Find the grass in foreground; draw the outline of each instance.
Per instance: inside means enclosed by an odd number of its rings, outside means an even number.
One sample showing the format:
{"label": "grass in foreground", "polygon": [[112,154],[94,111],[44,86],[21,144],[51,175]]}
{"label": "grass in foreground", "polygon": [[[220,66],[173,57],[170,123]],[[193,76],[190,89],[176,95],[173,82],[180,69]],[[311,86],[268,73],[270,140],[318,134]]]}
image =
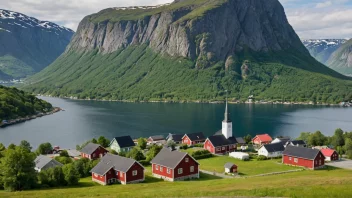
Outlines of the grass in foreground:
{"label": "grass in foreground", "polygon": [[244,161],[228,157],[229,156],[224,156],[220,157],[215,157],[207,159],[197,160],[201,164],[200,168],[204,170],[217,172],[222,173],[224,172],[224,166],[227,162],[231,162],[237,165],[238,167],[239,174],[242,176],[251,176],[260,174],[264,174],[268,173],[286,171],[300,169],[299,167],[293,167],[281,164],[281,159],[277,159],[261,161],[252,160],[250,161]]}
{"label": "grass in foreground", "polygon": [[94,183],[88,178],[82,179],[78,187],[26,191],[13,193],[0,191],[0,197],[60,197],[130,197],[188,197],[211,196],[264,196],[297,197],[352,197],[352,191],[350,190],[352,186],[352,171],[340,169],[334,170],[305,171],[273,176],[239,179],[221,179],[211,176],[201,175],[202,179],[200,180],[177,182],[167,182],[146,176],[146,182],[139,184],[102,186]]}

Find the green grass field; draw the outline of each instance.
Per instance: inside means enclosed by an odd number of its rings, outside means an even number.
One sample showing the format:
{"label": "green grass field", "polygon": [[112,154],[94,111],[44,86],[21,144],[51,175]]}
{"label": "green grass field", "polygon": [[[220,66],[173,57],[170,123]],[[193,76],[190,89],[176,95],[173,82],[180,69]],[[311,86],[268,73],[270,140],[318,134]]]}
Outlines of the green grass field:
{"label": "green grass field", "polygon": [[11,197],[41,197],[46,198],[57,197],[61,198],[72,197],[168,197],[226,196],[258,196],[301,197],[352,197],[352,193],[351,189],[352,185],[352,171],[339,169],[334,170],[304,171],[281,175],[277,175],[262,177],[234,179],[221,179],[211,176],[202,174],[200,180],[176,182],[167,182],[150,177],[148,172],[145,183],[138,184],[102,186],[94,183],[88,178],[82,179],[77,187],[36,190],[10,193],[12,192],[8,192],[0,191],[0,197],[4,198]]}
{"label": "green grass field", "polygon": [[204,170],[217,172],[222,173],[224,172],[224,167],[225,163],[230,162],[231,162],[237,165],[238,167],[239,174],[242,176],[251,176],[260,174],[264,174],[268,173],[286,171],[300,169],[299,167],[293,167],[281,164],[281,159],[277,159],[261,161],[252,160],[250,161],[245,161],[239,160],[225,156],[221,157],[215,157],[207,159],[198,160],[201,165],[200,168]]}

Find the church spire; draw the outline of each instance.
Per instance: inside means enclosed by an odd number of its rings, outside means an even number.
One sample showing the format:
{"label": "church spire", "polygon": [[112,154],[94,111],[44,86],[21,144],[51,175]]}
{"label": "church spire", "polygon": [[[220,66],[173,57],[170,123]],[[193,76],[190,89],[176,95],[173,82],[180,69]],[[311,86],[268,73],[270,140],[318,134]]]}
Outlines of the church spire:
{"label": "church spire", "polygon": [[224,118],[224,122],[231,122],[230,117],[228,111],[228,100],[227,89],[226,92],[226,104]]}

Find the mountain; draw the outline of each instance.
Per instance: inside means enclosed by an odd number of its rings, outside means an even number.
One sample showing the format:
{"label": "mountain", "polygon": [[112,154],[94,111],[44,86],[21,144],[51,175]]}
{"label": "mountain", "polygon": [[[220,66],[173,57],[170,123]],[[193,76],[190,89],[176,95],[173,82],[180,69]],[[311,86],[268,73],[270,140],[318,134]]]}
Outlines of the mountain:
{"label": "mountain", "polygon": [[39,99],[34,96],[19,90],[15,88],[12,88],[4,87],[0,85],[0,124],[2,120],[10,119],[14,119],[18,117],[26,117],[24,116],[34,115],[37,111],[40,112],[44,112],[46,108],[48,111],[52,108],[51,104],[50,104],[45,101]]}
{"label": "mountain", "polygon": [[333,53],[343,44],[348,40],[344,39],[309,39],[307,40],[302,40],[303,43],[313,57],[320,62],[324,64],[326,64],[327,61],[331,55]]}
{"label": "mountain", "polygon": [[63,53],[71,38],[74,33],[72,30],[47,21],[41,21],[32,17],[27,16],[23,14],[11,11],[0,9],[0,80],[6,80],[5,76],[1,75],[1,73],[7,74],[7,78],[22,78],[40,71],[45,67],[52,63],[59,55]]}
{"label": "mountain", "polygon": [[327,65],[333,69],[343,74],[352,76],[352,39],[345,43],[332,54],[327,62]]}
{"label": "mountain", "polygon": [[86,17],[80,23],[78,29],[64,53],[51,65],[29,79],[24,89],[32,92],[58,96],[76,97],[82,99],[104,99],[149,101],[160,100],[171,100],[175,101],[192,100],[206,101],[224,99],[226,89],[232,98],[244,99],[253,94],[259,99],[336,102],[352,95],[351,79],[336,72],[321,64],[312,57],[288,22],[282,5],[276,0],[184,0],[165,5],[149,7],[145,6],[112,8],[106,9]]}

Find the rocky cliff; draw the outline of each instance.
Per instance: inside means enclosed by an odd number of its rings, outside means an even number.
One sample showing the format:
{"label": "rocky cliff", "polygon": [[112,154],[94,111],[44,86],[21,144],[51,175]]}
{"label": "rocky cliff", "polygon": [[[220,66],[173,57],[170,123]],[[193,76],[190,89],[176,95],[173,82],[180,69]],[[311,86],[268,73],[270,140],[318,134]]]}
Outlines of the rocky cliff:
{"label": "rocky cliff", "polygon": [[170,4],[149,7],[145,6],[110,8],[83,18],[65,53],[51,65],[29,79],[25,88],[30,91],[43,94],[91,99],[142,100],[148,101],[155,100],[208,100],[222,99],[226,89],[232,98],[244,99],[253,94],[259,99],[305,101],[322,101],[336,102],[349,97],[345,94],[352,92],[352,82],[346,77],[321,64],[312,57],[288,22],[283,8],[278,0],[181,0]]}
{"label": "rocky cliff", "polygon": [[[128,14],[134,16],[141,8],[132,9],[113,8],[85,17],[79,26],[77,32],[70,43],[69,50],[87,51],[97,49],[103,54],[111,53],[128,46],[146,44],[156,52],[173,56],[186,57],[197,61],[196,66],[201,67],[207,67],[218,61],[226,61],[238,52],[247,49],[257,52],[279,51],[289,49],[308,54],[297,35],[287,21],[283,7],[277,0],[239,0],[217,1],[208,0],[198,1],[203,3],[194,4],[192,0],[177,2],[170,5],[162,6],[159,12],[152,13],[153,8],[143,8],[147,14],[139,18],[129,18]],[[117,14],[121,19],[116,22],[113,18]],[[108,15],[112,17],[110,18],[102,18]],[[125,14],[126,19],[122,18]]]}
{"label": "rocky cliff", "polygon": [[6,76],[0,74],[0,80],[11,78],[21,78],[36,73],[54,61],[64,51],[70,40],[74,32],[69,29],[47,21],[41,21],[32,17],[27,16],[23,14],[11,11],[0,9],[0,73],[5,73]]}
{"label": "rocky cliff", "polygon": [[351,39],[344,44],[333,53],[327,62],[327,65],[333,69],[343,74],[347,75],[352,76],[352,39]]}

